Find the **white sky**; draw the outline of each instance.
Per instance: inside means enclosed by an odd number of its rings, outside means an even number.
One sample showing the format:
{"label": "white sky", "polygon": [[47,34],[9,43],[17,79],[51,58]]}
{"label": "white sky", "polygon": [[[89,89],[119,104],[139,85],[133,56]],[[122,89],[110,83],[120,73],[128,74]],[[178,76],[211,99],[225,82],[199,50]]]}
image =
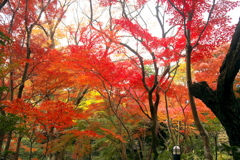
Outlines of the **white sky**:
{"label": "white sky", "polygon": [[233,18],[232,21],[233,25],[234,24],[238,23],[238,21],[240,17],[240,10],[239,12],[240,8],[240,7],[238,8],[237,8],[234,10],[230,11],[229,15]]}

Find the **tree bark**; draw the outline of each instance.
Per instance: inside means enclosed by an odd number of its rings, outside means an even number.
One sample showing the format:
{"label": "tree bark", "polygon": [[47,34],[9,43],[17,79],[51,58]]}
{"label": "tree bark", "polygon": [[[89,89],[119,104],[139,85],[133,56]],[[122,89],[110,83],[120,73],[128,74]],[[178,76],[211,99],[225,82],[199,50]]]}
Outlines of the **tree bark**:
{"label": "tree bark", "polygon": [[2,158],[2,152],[1,154],[2,150],[1,151],[3,143],[4,139],[5,133],[4,131],[0,131],[0,158]]}
{"label": "tree bark", "polygon": [[7,139],[5,147],[5,152],[3,158],[4,156],[4,160],[7,160],[8,153],[10,146],[12,138],[12,131],[10,131],[7,135]]}
{"label": "tree bark", "polygon": [[9,0],[4,0],[4,1],[0,3],[0,11],[8,1]]}
{"label": "tree bark", "polygon": [[14,160],[18,160],[19,156],[20,149],[21,143],[21,139],[22,141],[23,136],[20,135],[17,140],[17,144],[16,151],[15,155]]}
{"label": "tree bark", "polygon": [[240,140],[239,136],[240,132],[240,99],[236,97],[233,90],[234,80],[240,68],[240,19],[232,38],[231,44],[227,54],[224,60],[220,69],[220,72],[217,83],[217,88],[215,91],[210,88],[207,82],[203,82],[195,83],[191,86],[190,90],[191,94],[200,99],[204,102],[206,106],[212,110],[212,111],[220,121],[225,129],[228,136],[231,147],[233,147],[232,152],[234,160],[240,160],[240,153],[236,152],[238,150],[233,148],[237,146],[240,147]]}
{"label": "tree bark", "polygon": [[84,87],[83,90],[79,91],[78,96],[77,95],[76,100],[74,104],[76,106],[78,106],[83,98],[84,98],[85,94],[88,92],[89,88],[88,84],[87,86]]}
{"label": "tree bark", "polygon": [[192,47],[189,43],[187,46],[186,53],[187,53],[186,60],[186,73],[187,81],[189,101],[191,108],[192,113],[194,120],[196,126],[199,131],[203,141],[204,147],[204,154],[206,158],[206,160],[213,160],[213,157],[211,152],[209,136],[208,132],[206,130],[201,122],[200,117],[199,119],[197,108],[195,102],[194,97],[190,91],[190,87],[191,88],[193,84],[192,85],[191,67],[191,57]]}

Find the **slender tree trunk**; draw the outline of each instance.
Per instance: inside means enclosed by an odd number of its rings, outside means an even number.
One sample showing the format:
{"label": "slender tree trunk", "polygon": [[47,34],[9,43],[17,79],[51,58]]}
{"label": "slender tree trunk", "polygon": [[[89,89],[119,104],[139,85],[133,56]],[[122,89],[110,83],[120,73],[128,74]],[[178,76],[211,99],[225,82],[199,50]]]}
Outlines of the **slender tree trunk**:
{"label": "slender tree trunk", "polygon": [[81,101],[84,97],[87,92],[88,92],[89,88],[88,84],[87,86],[84,87],[83,90],[79,91],[77,98],[76,96],[76,100],[74,104],[76,106],[78,106],[81,102]]}
{"label": "slender tree trunk", "polygon": [[10,146],[12,138],[12,131],[11,131],[6,135],[8,135],[7,138],[7,140],[5,148],[4,160],[6,160],[8,155],[8,153]]}
{"label": "slender tree trunk", "polygon": [[144,156],[143,155],[143,149],[144,151],[143,147],[143,143],[141,138],[139,136],[138,138],[138,145],[139,149],[137,150],[138,152],[138,159],[141,160],[142,160]]}
{"label": "slender tree trunk", "polygon": [[[126,145],[122,142],[120,142],[121,148],[121,159],[123,160],[127,160],[128,159],[127,156],[126,149]],[[118,132],[120,133],[118,134],[122,136],[123,134],[122,127],[122,125],[119,119],[118,121],[118,127],[119,125]],[[117,114],[114,115],[119,116]]]}
{"label": "slender tree trunk", "polygon": [[218,160],[218,134],[214,135],[215,149],[215,160]]}
{"label": "slender tree trunk", "polygon": [[21,144],[22,136],[19,136],[18,138],[16,150],[15,157],[15,158],[13,159],[18,160],[19,156],[19,153]]}
{"label": "slender tree trunk", "polygon": [[[1,126],[2,129],[0,129],[0,159],[2,155],[1,154],[3,144],[6,132],[4,129],[4,126]],[[4,117],[5,119],[6,114],[2,107],[0,107],[0,115]]]}
{"label": "slender tree trunk", "polygon": [[192,46],[189,44],[187,44],[186,55],[186,70],[187,82],[188,88],[189,100],[195,124],[200,133],[201,136],[204,144],[204,150],[205,158],[208,160],[213,160],[213,157],[211,151],[209,137],[208,133],[205,128],[204,128],[198,115],[197,109],[196,106],[193,95],[191,94],[190,89],[192,85],[191,67],[191,60]]}
{"label": "slender tree trunk", "polygon": [[30,140],[30,147],[29,156],[29,160],[33,159],[32,158],[32,154],[33,144]]}
{"label": "slender tree trunk", "polygon": [[166,92],[164,92],[165,105],[167,120],[167,126],[170,138],[175,146],[176,144],[176,143],[173,136],[170,123],[172,123],[170,121],[170,117],[169,112],[168,105]]}
{"label": "slender tree trunk", "polygon": [[151,114],[151,124],[152,124],[151,128],[152,140],[151,145],[150,156],[149,154],[150,159],[156,160],[158,156],[157,148],[159,140],[158,139],[157,130],[158,132],[158,120],[157,113],[159,100],[160,98],[158,93],[156,93],[157,97],[156,95],[156,102],[154,103],[153,104],[152,93],[149,93],[148,98],[149,96],[149,102]]}
{"label": "slender tree trunk", "polygon": [[1,152],[4,139],[5,133],[4,131],[0,131],[0,159],[1,157]]}
{"label": "slender tree trunk", "polygon": [[[8,150],[9,150],[12,138],[12,131],[9,131],[6,144],[5,149],[4,160],[6,160],[8,155]],[[11,71],[10,74],[10,84],[9,88],[10,96],[10,100],[11,102],[13,101],[14,93],[13,80],[12,76],[13,78],[13,71]],[[10,62],[12,65],[12,56],[10,56]]]}

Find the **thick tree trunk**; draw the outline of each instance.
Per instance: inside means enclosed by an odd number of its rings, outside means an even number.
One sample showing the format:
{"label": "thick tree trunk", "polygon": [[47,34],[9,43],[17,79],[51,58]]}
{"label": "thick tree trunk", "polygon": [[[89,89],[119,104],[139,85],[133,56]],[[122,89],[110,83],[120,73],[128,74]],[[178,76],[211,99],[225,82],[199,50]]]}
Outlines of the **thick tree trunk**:
{"label": "thick tree trunk", "polygon": [[[229,138],[230,145],[233,146],[239,146],[240,148],[240,140],[239,136],[240,132],[240,109],[239,111],[240,105],[239,100],[235,99],[235,101],[231,95],[230,98],[227,97],[222,99],[217,99],[217,92],[212,90],[207,84],[206,82],[201,82],[199,83],[194,83],[191,89],[191,93],[196,97],[200,99],[205,103],[207,107],[209,107],[216,116],[220,121],[225,129],[227,134]],[[235,160],[240,160],[240,156],[238,159],[235,155]]]}
{"label": "thick tree trunk", "polygon": [[[195,83],[190,87],[191,94],[200,99],[204,102],[206,106],[212,110],[212,111],[220,121],[225,129],[228,136],[230,144],[233,148],[237,146],[240,147],[240,137],[239,139],[240,131],[240,99],[235,96],[233,89],[234,80],[240,68],[240,20],[233,36],[231,44],[227,54],[224,60],[220,69],[220,74],[218,78],[217,90],[213,91],[206,82]],[[232,151],[234,160],[240,160],[240,155],[234,148]]]}
{"label": "thick tree trunk", "polygon": [[154,103],[153,98],[153,91],[155,90],[150,90],[148,93],[148,99],[150,108],[151,116],[151,129],[152,137],[151,148],[150,150],[148,159],[156,160],[158,156],[158,154],[157,149],[159,140],[158,137],[157,130],[158,132],[158,117],[157,115],[158,111],[158,107],[160,100],[160,96],[157,90],[155,91],[156,97],[155,97],[156,99]]}
{"label": "thick tree trunk", "polygon": [[155,114],[152,118],[152,125],[151,129],[152,135],[152,143],[151,141],[152,145],[151,143],[152,158],[154,160],[156,160],[158,156],[157,148],[158,144],[157,128],[157,121],[158,123],[157,114]]}

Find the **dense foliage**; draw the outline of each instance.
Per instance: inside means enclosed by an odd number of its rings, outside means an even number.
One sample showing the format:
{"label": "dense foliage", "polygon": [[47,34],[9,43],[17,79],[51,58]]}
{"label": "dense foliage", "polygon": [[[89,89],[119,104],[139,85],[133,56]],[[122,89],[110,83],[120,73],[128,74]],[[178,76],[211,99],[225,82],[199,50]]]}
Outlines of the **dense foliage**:
{"label": "dense foliage", "polygon": [[[227,13],[240,6],[240,1],[214,0],[160,0],[156,1],[136,0],[80,0],[12,0],[0,2],[0,80],[0,157],[5,160],[10,158],[35,160],[39,159],[56,160],[72,159],[77,160],[113,160],[117,159],[128,160],[172,159],[172,146],[180,145],[183,159],[209,159],[218,158],[230,159],[234,153],[234,160],[238,159],[238,149],[240,144],[233,144],[234,137],[228,142],[225,131],[231,136],[226,128],[228,119],[219,119],[218,115],[194,90],[198,83],[205,80],[211,90],[219,90],[219,68],[227,61],[226,54],[230,55],[233,44],[229,45],[236,26]],[[232,92],[237,100],[240,96],[239,88],[240,82],[238,73],[233,77]],[[193,99],[192,94],[202,100]],[[234,53],[239,54],[238,50],[232,49]]]}

